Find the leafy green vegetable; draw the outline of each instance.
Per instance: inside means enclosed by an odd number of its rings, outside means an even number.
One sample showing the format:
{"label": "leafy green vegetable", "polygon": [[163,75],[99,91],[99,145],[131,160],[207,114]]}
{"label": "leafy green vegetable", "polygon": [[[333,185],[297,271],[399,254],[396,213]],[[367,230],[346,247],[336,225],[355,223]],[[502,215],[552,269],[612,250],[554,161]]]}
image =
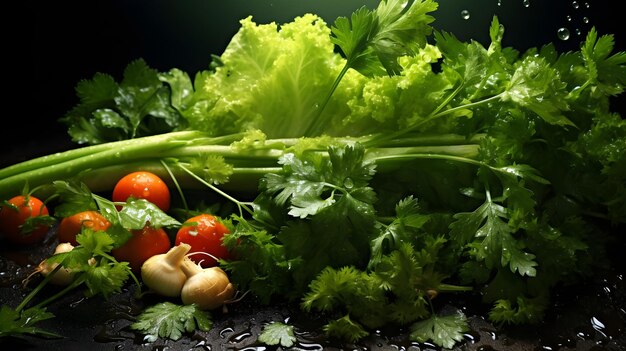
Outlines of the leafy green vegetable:
{"label": "leafy green vegetable", "polygon": [[328,26],[320,17],[310,13],[283,24],[257,24],[247,17],[222,54],[192,79],[176,67],[165,73],[156,72],[141,61],[130,63],[120,84],[102,73],[76,87],[81,102],[65,119],[75,140],[86,143],[108,142],[35,159],[0,169],[0,197],[12,196],[27,183],[40,187],[38,193],[61,197],[60,214],[90,208],[108,212],[113,225],[106,238],[101,235],[63,263],[84,262],[85,255],[100,255],[102,265],[83,275],[93,293],[115,293],[102,287],[108,281],[114,286],[123,280],[123,268],[107,260],[101,252],[122,242],[128,229],[156,219],[165,226],[178,224],[141,201],[131,201],[123,214],[94,193],[110,190],[119,176],[138,169],[150,170],[186,190],[206,186],[237,207],[229,219],[233,231],[223,241],[238,259],[220,262],[238,288],[255,294],[263,304],[278,299],[300,302],[304,311],[324,311],[330,317],[324,331],[331,335],[355,341],[384,324],[412,325],[411,338],[449,347],[459,341],[468,321],[462,315],[438,316],[431,297],[441,293],[480,292],[484,302],[493,306],[487,316],[498,323],[536,323],[546,313],[554,286],[583,280],[601,266],[612,226],[626,223],[626,119],[611,110],[610,99],[623,92],[626,81],[626,52],[614,52],[614,38],[591,29],[578,51],[559,53],[552,44],[522,52],[502,45],[505,29],[496,16],[488,29],[491,43],[465,42],[445,31],[434,31],[430,26],[438,4],[431,0],[414,1],[382,0],[376,9],[362,8]]}
{"label": "leafy green vegetable", "polygon": [[207,331],[211,329],[212,325],[211,317],[209,312],[199,310],[194,304],[188,305],[179,305],[169,302],[163,302],[145,309],[138,317],[138,321],[131,324],[131,329],[139,331],[145,334],[144,341],[149,342],[153,342],[160,338],[166,338],[174,340],[178,340],[186,333],[190,333],[196,330]]}
{"label": "leafy green vegetable", "polygon": [[[12,309],[8,306],[3,305],[0,314],[0,336],[9,336],[22,337],[27,334],[51,337],[59,337],[59,335],[38,328],[32,325],[40,321],[53,318],[52,314],[46,311],[46,306],[50,304],[67,293],[81,286],[86,284],[85,296],[91,297],[99,295],[107,299],[113,294],[121,292],[129,277],[133,277],[138,286],[139,282],[130,269],[127,262],[118,262],[108,254],[113,247],[114,241],[108,234],[102,231],[95,232],[88,228],[84,228],[82,232],[77,235],[76,239],[79,245],[70,251],[56,254],[46,259],[49,264],[59,263],[56,269],[47,275],[20,303],[16,308]],[[55,294],[39,302],[34,306],[26,308],[29,304],[47,284],[56,271],[63,267],[73,271],[73,277],[70,284]]]}
{"label": "leafy green vegetable", "polygon": [[266,325],[261,332],[258,337],[258,341],[263,343],[267,345],[279,345],[285,347],[292,347],[296,340],[293,330],[293,326],[288,325],[280,322],[273,322]]}
{"label": "leafy green vegetable", "polygon": [[0,338],[11,336],[22,337],[25,335],[30,335],[44,337],[52,337],[50,338],[60,337],[60,335],[46,331],[35,326],[38,322],[49,319],[54,318],[53,314],[47,312],[45,308],[29,308],[22,311],[16,311],[5,305],[0,308]]}
{"label": "leafy green vegetable", "polygon": [[447,348],[452,348],[455,344],[463,339],[463,332],[467,331],[467,323],[465,315],[459,311],[458,313],[445,316],[432,316],[428,319],[417,322],[411,326],[411,332],[410,337],[415,340],[424,342],[425,341],[431,340],[438,345]]}
{"label": "leafy green vegetable", "polygon": [[130,63],[124,72],[124,77],[121,83],[117,84],[110,75],[98,73],[90,80],[83,80],[77,84],[76,91],[81,100],[80,104],[70,111],[61,121],[69,127],[69,133],[74,141],[78,143],[97,144],[110,141],[120,140],[177,130],[186,125],[185,121],[177,110],[170,103],[171,90],[168,86],[163,84],[157,71],[149,67],[144,60],[140,59]]}

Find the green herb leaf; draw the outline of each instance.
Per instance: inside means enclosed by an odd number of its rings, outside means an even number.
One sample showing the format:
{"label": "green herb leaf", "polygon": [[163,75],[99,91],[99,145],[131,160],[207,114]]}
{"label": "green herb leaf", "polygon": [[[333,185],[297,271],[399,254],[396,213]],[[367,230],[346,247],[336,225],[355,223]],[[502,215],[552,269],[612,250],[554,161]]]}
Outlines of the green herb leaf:
{"label": "green herb leaf", "polygon": [[383,73],[396,74],[400,72],[400,67],[397,61],[398,57],[415,53],[418,49],[426,44],[426,36],[433,30],[429,25],[435,18],[426,14],[437,9],[438,4],[430,0],[418,0],[407,3],[401,0],[382,0],[374,11],[369,10],[363,7],[355,11],[349,20],[345,17],[337,18],[332,28],[333,42],[340,47],[347,59],[347,65],[366,75],[379,75]]}
{"label": "green herb leaf", "polygon": [[273,322],[266,325],[261,332],[257,340],[267,345],[279,345],[283,347],[292,347],[296,340],[292,326],[279,322]]}
{"label": "green herb leaf", "polygon": [[130,230],[135,229],[143,229],[149,222],[149,225],[155,228],[178,226],[182,225],[179,221],[168,215],[152,203],[144,199],[139,199],[129,198],[123,206],[119,213],[120,223],[123,227]]}
{"label": "green herb leaf", "polygon": [[455,314],[444,316],[433,315],[428,319],[414,323],[411,327],[410,339],[415,341],[424,342],[430,340],[437,344],[445,348],[452,348],[455,344],[463,339],[463,332],[468,331],[468,323],[465,315],[458,310]]}
{"label": "green herb leaf", "polygon": [[195,330],[208,331],[212,328],[211,313],[198,309],[195,304],[187,305],[177,305],[170,302],[163,302],[156,305],[149,307],[138,316],[138,320],[131,325],[131,329],[139,331],[145,334],[144,340],[147,342],[153,342],[160,338],[166,338],[174,340],[178,340],[186,333],[190,333]]}
{"label": "green herb leaf", "polygon": [[352,321],[349,315],[346,315],[338,319],[333,320],[324,326],[324,330],[329,336],[336,337],[343,340],[348,340],[352,342],[355,342],[369,335],[369,333],[363,326],[356,322]]}
{"label": "green herb leaf", "polygon": [[2,305],[0,309],[0,338],[7,337],[22,337],[27,335],[32,336],[51,338],[59,338],[63,336],[36,327],[35,324],[48,319],[54,318],[53,314],[47,312],[45,308],[31,308],[23,310],[19,312],[12,309],[6,305]]}

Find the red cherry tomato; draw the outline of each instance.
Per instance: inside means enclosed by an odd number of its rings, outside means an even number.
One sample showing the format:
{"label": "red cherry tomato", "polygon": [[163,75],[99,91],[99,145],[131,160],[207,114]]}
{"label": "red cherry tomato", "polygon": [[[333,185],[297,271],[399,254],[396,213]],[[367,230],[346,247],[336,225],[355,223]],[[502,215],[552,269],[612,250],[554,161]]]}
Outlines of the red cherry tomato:
{"label": "red cherry tomato", "polygon": [[111,251],[111,253],[119,262],[128,262],[134,273],[139,273],[142,265],[147,259],[155,255],[165,253],[171,248],[170,240],[166,232],[161,228],[157,229],[149,226],[147,226],[140,230],[135,230],[131,231],[133,235],[128,241],[121,246]]}
{"label": "red cherry tomato", "polygon": [[0,234],[9,241],[15,244],[24,245],[30,245],[42,242],[55,220],[47,214],[49,214],[47,207],[41,200],[31,195],[17,195],[6,202],[0,210]]}
{"label": "red cherry tomato", "polygon": [[117,181],[112,194],[112,200],[115,202],[125,202],[129,197],[133,197],[137,199],[144,199],[149,201],[165,212],[169,210],[170,204],[170,192],[166,183],[154,173],[144,171],[131,172]]}
{"label": "red cherry tomato", "polygon": [[190,244],[191,248],[188,255],[189,258],[203,267],[211,267],[217,265],[217,261],[207,255],[201,254],[192,254],[196,252],[207,253],[219,259],[230,259],[229,251],[222,244],[222,237],[226,234],[230,232],[224,224],[218,221],[217,217],[207,214],[202,214],[186,220],[176,234],[175,245],[182,243]]}
{"label": "red cherry tomato", "polygon": [[83,227],[90,228],[95,231],[105,231],[110,227],[110,222],[97,211],[84,211],[64,218],[59,223],[57,235],[59,242],[68,242],[75,246],[79,244],[76,241],[76,235],[80,233]]}

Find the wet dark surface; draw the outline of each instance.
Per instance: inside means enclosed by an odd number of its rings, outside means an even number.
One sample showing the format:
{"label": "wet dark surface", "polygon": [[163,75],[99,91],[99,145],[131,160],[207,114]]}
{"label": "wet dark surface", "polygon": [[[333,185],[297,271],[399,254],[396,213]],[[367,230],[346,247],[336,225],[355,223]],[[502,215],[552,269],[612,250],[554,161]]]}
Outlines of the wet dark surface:
{"label": "wet dark surface", "polygon": [[[221,52],[244,14],[254,13],[260,22],[272,19],[286,21],[302,11],[283,7],[280,17],[272,1],[257,4],[256,11],[224,2],[232,11],[211,7],[206,2],[192,1],[186,7],[172,9],[167,1],[157,1],[147,8],[143,2],[103,1],[29,2],[25,24],[35,23],[25,28],[28,50],[12,50],[24,54],[18,58],[26,67],[27,79],[20,79],[27,87],[15,90],[28,99],[26,118],[14,118],[12,124],[1,132],[5,140],[20,141],[6,144],[0,152],[0,163],[8,165],[34,157],[74,147],[58,121],[77,101],[73,85],[99,71],[118,77],[128,62],[141,56],[161,71],[177,66],[192,73],[207,66],[209,54]],[[400,328],[379,331],[355,346],[325,339],[321,331],[323,316],[303,314],[298,307],[281,304],[261,307],[248,297],[239,303],[230,305],[228,313],[213,312],[213,330],[189,335],[178,341],[159,340],[150,344],[144,344],[141,337],[127,328],[141,310],[155,301],[149,298],[138,300],[133,297],[134,287],[130,285],[125,291],[105,301],[100,298],[85,299],[79,290],[50,305],[49,309],[57,317],[39,324],[41,328],[64,335],[61,339],[0,339],[0,350],[281,350],[257,343],[257,336],[264,324],[274,321],[286,322],[295,326],[298,340],[294,350],[440,350],[433,345],[408,341],[406,331]],[[461,308],[470,319],[472,328],[455,350],[471,351],[626,350],[626,291],[623,264],[619,258],[625,251],[624,239],[611,250],[614,269],[600,272],[593,278],[577,286],[560,288],[555,294],[554,305],[541,325],[535,326],[494,326],[485,319],[485,311],[477,296],[441,296],[437,299],[450,299],[444,308]],[[593,24],[602,33],[616,33],[616,48],[623,50],[626,37],[616,17],[623,15],[607,2],[590,1],[591,8],[574,8],[571,1],[533,1],[530,7],[523,7],[523,1],[441,2],[442,10],[437,13],[437,26],[467,38],[484,38],[492,15],[496,12],[507,29],[506,43],[520,49],[555,41],[562,49],[576,49],[582,37],[577,33],[567,42],[556,39],[556,28],[569,24],[566,16],[572,16],[584,33]],[[35,268],[41,259],[50,253],[56,243],[52,234],[46,245],[25,249],[14,248],[0,241],[0,304],[15,307],[34,286],[33,282],[25,287],[21,283]],[[350,11],[328,10],[328,20]],[[462,9],[470,10],[472,17],[464,21],[459,14]],[[620,112],[626,108],[622,96],[614,108]],[[56,287],[48,287],[40,295],[52,293]],[[582,24],[581,19],[589,16],[591,24]],[[263,17],[262,8],[270,14]]]}
{"label": "wet dark surface", "polygon": [[[57,317],[37,324],[41,328],[63,335],[61,339],[46,339],[29,337],[24,339],[8,338],[0,339],[0,349],[7,350],[194,350],[283,350],[283,348],[261,344],[256,339],[265,324],[276,321],[294,325],[297,341],[290,350],[405,350],[409,351],[442,350],[432,344],[409,341],[407,330],[396,327],[378,330],[358,344],[348,344],[325,338],[321,328],[324,323],[323,315],[302,313],[297,306],[281,303],[264,306],[256,303],[251,296],[228,306],[228,311],[212,311],[213,328],[207,332],[194,332],[177,341],[159,339],[152,343],[145,343],[142,336],[130,330],[129,326],[142,309],[163,300],[157,297],[147,295],[140,299],[134,298],[135,286],[130,283],[121,294],[114,295],[107,301],[99,297],[85,298],[80,290],[69,294],[50,305],[49,310]],[[556,290],[552,307],[541,324],[532,326],[496,326],[486,320],[485,306],[481,304],[478,295],[440,295],[438,305],[445,309],[460,309],[469,317],[471,329],[454,349],[461,351],[521,351],[568,350],[609,351],[626,350],[626,286],[622,269],[618,269],[619,255],[625,251],[622,243],[611,248],[611,255],[615,256],[614,269],[599,272],[591,279],[582,284]],[[25,249],[12,247],[2,242],[0,257],[0,302],[15,307],[37,283],[37,277],[24,286],[23,281],[35,268],[41,259],[52,251],[57,242],[52,231],[44,245]],[[49,296],[59,288],[48,286],[37,296]]]}

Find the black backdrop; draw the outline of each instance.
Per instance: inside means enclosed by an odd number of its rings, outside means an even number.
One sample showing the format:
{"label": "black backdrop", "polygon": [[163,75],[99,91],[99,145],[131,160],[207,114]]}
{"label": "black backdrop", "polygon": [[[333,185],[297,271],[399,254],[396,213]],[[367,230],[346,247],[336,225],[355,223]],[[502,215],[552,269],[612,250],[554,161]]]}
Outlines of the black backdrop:
{"label": "black backdrop", "polygon": [[[152,67],[162,71],[177,67],[192,74],[207,67],[211,53],[220,55],[229,40],[239,27],[239,20],[251,14],[257,23],[290,21],[296,16],[308,12],[318,13],[330,24],[337,16],[347,15],[360,6],[374,7],[379,1],[331,0],[233,0],[224,1],[202,0],[71,0],[67,1],[31,1],[19,12],[5,12],[5,22],[15,13],[19,20],[4,32],[8,38],[18,37],[16,49],[5,51],[4,57],[15,58],[17,63],[7,67],[16,78],[6,79],[4,85],[9,88],[8,105],[18,108],[3,115],[4,126],[0,128],[3,144],[0,153],[0,166],[75,146],[58,120],[78,102],[74,89],[78,80],[91,78],[98,71],[119,78],[126,65],[134,59],[143,58]],[[451,32],[461,39],[488,43],[488,27],[493,16],[497,15],[505,28],[504,45],[523,50],[553,41],[559,50],[576,50],[591,26],[595,26],[600,34],[615,34],[617,47],[626,51],[626,32],[622,28],[624,21],[622,12],[614,8],[616,2],[608,0],[440,0],[433,27]],[[558,39],[557,30],[562,27],[568,28],[571,34],[568,40]],[[624,103],[618,101],[615,108],[624,111]],[[463,19],[462,10],[468,10],[469,18]]]}

